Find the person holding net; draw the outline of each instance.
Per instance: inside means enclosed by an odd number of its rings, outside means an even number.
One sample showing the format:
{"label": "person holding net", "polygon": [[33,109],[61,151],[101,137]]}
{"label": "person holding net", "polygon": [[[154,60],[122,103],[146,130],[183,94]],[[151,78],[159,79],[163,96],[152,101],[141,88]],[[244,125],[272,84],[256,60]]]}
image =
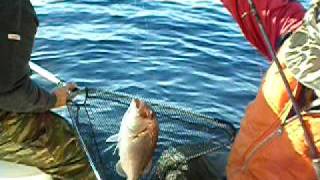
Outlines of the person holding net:
{"label": "person holding net", "polygon": [[64,119],[48,111],[49,109],[66,105],[69,92],[76,88],[76,84],[67,84],[66,86],[56,89],[52,94],[36,85],[29,77],[29,68],[28,63],[30,59],[34,39],[38,24],[38,20],[35,12],[30,0],[10,0],[10,1],[0,1],[0,13],[2,17],[0,20],[0,49],[1,53],[0,70],[1,74],[0,79],[0,160],[19,163],[37,167],[55,179],[95,179],[93,172],[90,167],[87,159],[72,128],[66,123]]}
{"label": "person holding net", "polygon": [[[222,0],[223,4],[231,13],[239,25],[246,38],[272,63],[263,80],[259,91],[254,101],[248,106],[239,131],[230,153],[227,168],[227,178],[231,180],[235,179],[239,180],[262,179],[267,180],[272,179],[284,179],[288,180],[295,179],[319,179],[318,169],[319,171],[320,110],[318,101],[320,88],[320,29],[318,15],[320,8],[320,4],[318,0],[313,1],[310,9],[306,12],[301,4],[294,0],[253,0],[254,8],[245,0]],[[279,70],[266,41],[270,40],[272,49],[276,54],[281,66]],[[288,84],[286,88],[280,70],[284,74]],[[259,25],[263,26],[267,36],[263,36]],[[262,20],[258,23],[255,12]],[[294,100],[290,99],[290,91]]]}

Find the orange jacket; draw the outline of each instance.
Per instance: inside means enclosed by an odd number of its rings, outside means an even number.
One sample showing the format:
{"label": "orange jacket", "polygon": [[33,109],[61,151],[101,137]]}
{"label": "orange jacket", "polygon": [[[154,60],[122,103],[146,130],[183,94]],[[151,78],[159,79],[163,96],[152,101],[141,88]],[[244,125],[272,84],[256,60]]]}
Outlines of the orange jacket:
{"label": "orange jacket", "polygon": [[[291,179],[312,180],[317,178],[313,169],[311,161],[309,157],[309,148],[304,141],[303,130],[297,118],[282,129],[281,124],[287,117],[292,105],[274,62],[266,74],[259,92],[255,100],[247,109],[245,117],[241,123],[241,127],[231,151],[227,168],[227,175],[229,180],[250,180],[254,179],[273,180],[293,180]],[[304,118],[313,135],[313,138],[318,148],[320,147],[320,114],[316,115],[305,115]],[[301,86],[293,77],[289,70],[284,67],[283,68],[289,82],[291,89],[296,97],[300,95]]]}

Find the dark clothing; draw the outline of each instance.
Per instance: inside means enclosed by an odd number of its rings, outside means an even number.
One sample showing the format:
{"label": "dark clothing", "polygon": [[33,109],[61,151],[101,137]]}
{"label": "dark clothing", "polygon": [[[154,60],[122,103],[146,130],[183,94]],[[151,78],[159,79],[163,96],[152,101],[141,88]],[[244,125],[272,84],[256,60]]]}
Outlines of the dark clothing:
{"label": "dark clothing", "polygon": [[[0,2],[0,16],[1,14],[0,23],[0,109],[12,112],[36,112],[47,111],[55,105],[56,101],[56,96],[37,86],[29,77],[29,67],[28,63],[30,59],[35,36],[38,24],[36,14],[29,0],[7,0]],[[22,37],[20,41],[12,40],[8,40],[8,34],[18,34]],[[18,22],[20,18],[20,24]]]}

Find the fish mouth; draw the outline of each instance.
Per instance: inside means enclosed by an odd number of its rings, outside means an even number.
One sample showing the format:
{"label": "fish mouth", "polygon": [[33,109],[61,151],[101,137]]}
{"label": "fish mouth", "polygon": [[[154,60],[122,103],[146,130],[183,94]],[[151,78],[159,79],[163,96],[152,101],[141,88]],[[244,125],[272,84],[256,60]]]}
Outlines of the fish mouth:
{"label": "fish mouth", "polygon": [[138,99],[134,99],[135,106],[138,110],[144,103],[140,100]]}

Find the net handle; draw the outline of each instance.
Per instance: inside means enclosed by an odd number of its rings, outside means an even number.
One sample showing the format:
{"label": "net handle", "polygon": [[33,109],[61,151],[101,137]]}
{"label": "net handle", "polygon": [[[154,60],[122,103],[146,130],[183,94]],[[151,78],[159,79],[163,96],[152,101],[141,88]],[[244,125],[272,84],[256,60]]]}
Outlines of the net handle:
{"label": "net handle", "polygon": [[66,85],[65,81],[62,80],[57,77],[52,73],[36,64],[30,61],[29,64],[31,70],[38,74],[42,77],[45,78],[45,79],[59,87],[65,86]]}

